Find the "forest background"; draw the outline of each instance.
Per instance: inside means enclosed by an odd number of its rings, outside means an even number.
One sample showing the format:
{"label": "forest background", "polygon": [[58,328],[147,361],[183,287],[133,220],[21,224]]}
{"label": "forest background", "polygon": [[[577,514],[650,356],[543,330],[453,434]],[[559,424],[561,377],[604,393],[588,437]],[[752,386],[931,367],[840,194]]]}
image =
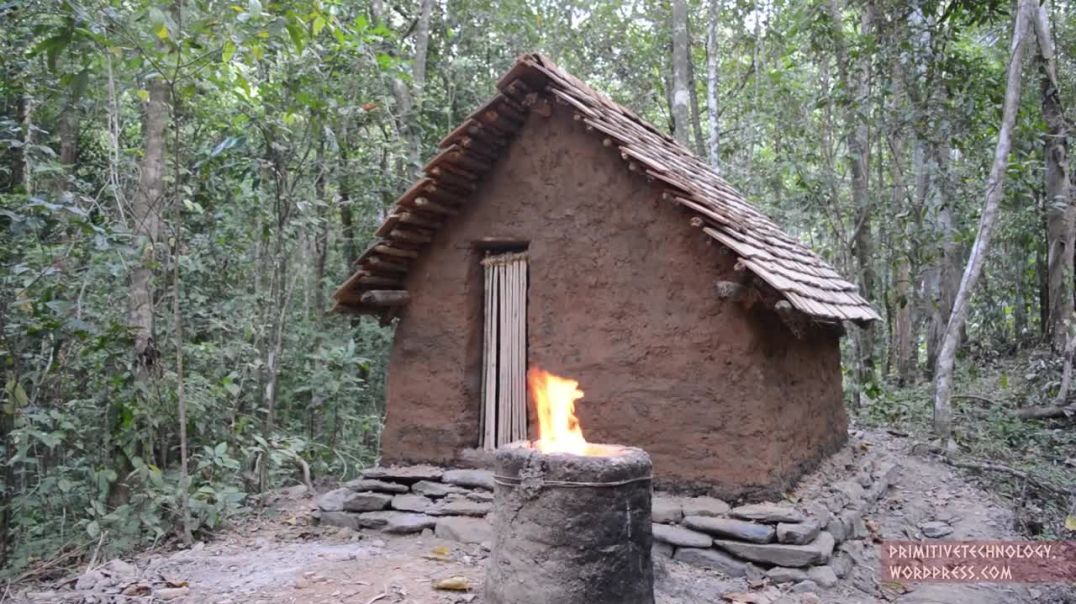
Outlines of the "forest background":
{"label": "forest background", "polygon": [[350,477],[376,459],[390,326],[329,313],[331,289],[344,280],[396,195],[407,187],[443,135],[492,94],[493,84],[519,54],[536,50],[673,134],[773,218],[858,283],[885,320],[843,339],[847,404],[859,422],[914,436],[994,482],[1015,508],[1022,532],[1042,539],[1060,535],[1076,464],[1065,358],[1072,355],[1074,205],[1067,147],[1076,83],[1076,12],[1070,2],[935,0],[699,0],[592,2],[561,0],[270,1],[9,0],[0,3],[0,485],[0,572],[10,580],[78,563],[90,553],[108,555],[205,536],[234,516],[257,510],[265,493],[281,486]]}

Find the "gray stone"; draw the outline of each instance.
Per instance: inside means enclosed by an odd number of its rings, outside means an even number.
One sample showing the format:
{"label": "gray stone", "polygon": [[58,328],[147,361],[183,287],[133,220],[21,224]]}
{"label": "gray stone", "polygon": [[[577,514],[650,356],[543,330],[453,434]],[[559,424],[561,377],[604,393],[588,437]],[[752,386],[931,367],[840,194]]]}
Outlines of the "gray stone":
{"label": "gray stone", "polygon": [[738,518],[769,523],[777,523],[782,522],[793,523],[802,522],[806,519],[802,513],[787,505],[771,503],[759,503],[740,506],[731,510],[731,516]]}
{"label": "gray stone", "polygon": [[762,568],[752,563],[745,563],[745,577],[750,584],[753,583],[759,584],[765,577],[765,573]]}
{"label": "gray stone", "polygon": [[447,516],[436,519],[435,535],[440,538],[459,542],[476,544],[493,540],[492,524],[484,519],[468,517]]}
{"label": "gray stone", "polygon": [[319,516],[319,524],[323,525],[347,528],[358,530],[361,526],[359,520],[358,514],[348,512],[336,511],[322,511]]}
{"label": "gray stone", "polygon": [[847,540],[850,535],[846,529],[842,520],[839,516],[835,516],[830,519],[825,528],[825,530],[831,534],[837,543],[841,543]]}
{"label": "gray stone", "polygon": [[802,567],[827,562],[831,556],[835,542],[832,536],[827,532],[821,532],[814,542],[806,545],[772,544],[759,544],[725,540],[715,540],[714,545],[739,557],[750,561],[789,567]]}
{"label": "gray stone", "polygon": [[856,507],[861,506],[865,497],[865,493],[864,489],[859,483],[852,480],[845,480],[833,484],[831,487],[846,506],[852,506]]}
{"label": "gray stone", "polygon": [[408,494],[397,495],[392,498],[390,505],[393,509],[402,511],[415,512],[425,512],[434,503],[430,500],[420,495]]}
{"label": "gray stone", "polygon": [[951,534],[953,531],[952,527],[947,523],[940,521],[931,521],[920,524],[919,527],[925,537],[930,538],[940,538]]}
{"label": "gray stone", "polygon": [[887,486],[893,483],[901,468],[897,464],[890,462],[880,462],[874,471],[874,478],[876,483],[880,482],[884,482]]}
{"label": "gray stone", "polygon": [[805,571],[799,568],[792,568],[780,566],[774,566],[766,572],[766,576],[775,584],[800,582],[807,579],[808,575]]}
{"label": "gray stone", "polygon": [[423,480],[415,483],[411,486],[411,491],[417,494],[432,498],[440,498],[452,494],[465,494],[466,490],[457,486],[436,482]]}
{"label": "gray stone", "polygon": [[729,538],[757,543],[768,543],[774,540],[775,530],[772,526],[734,519],[699,516],[686,516],[682,523],[689,528],[707,533],[717,537]]}
{"label": "gray stone", "polygon": [[845,552],[837,552],[831,557],[830,565],[837,577],[844,578],[849,575],[854,565],[854,561],[851,555]]}
{"label": "gray stone", "polygon": [[437,520],[424,514],[405,513],[401,512],[389,517],[386,525],[381,529],[383,532],[397,534],[409,534],[421,532],[425,529],[433,529]]}
{"label": "gray stone", "polygon": [[730,506],[725,502],[719,499],[711,497],[695,497],[691,498],[686,498],[681,501],[681,507],[684,516],[722,516],[726,514],[730,511]]}
{"label": "gray stone", "polygon": [[656,557],[660,556],[668,558],[672,558],[675,550],[673,546],[667,543],[663,543],[655,540],[652,545],[652,557]]}
{"label": "gray stone", "polygon": [[476,490],[474,491],[470,491],[465,494],[465,497],[474,501],[481,502],[490,502],[494,501],[494,496],[492,492],[480,490]]}
{"label": "gray stone", "polygon": [[435,481],[440,480],[445,471],[441,468],[428,465],[415,465],[411,466],[396,466],[371,468],[363,472],[362,477],[370,479],[374,479],[411,484],[422,480]]}
{"label": "gray stone", "polygon": [[652,524],[652,531],[654,540],[680,547],[697,548],[706,548],[710,546],[713,540],[710,536],[685,528],[678,526],[659,524]]}
{"label": "gray stone", "polygon": [[837,582],[838,578],[833,568],[827,565],[810,567],[807,572],[807,577],[822,587],[827,588],[834,586]]}
{"label": "gray stone", "polygon": [[453,496],[442,500],[429,508],[426,513],[436,516],[484,516],[492,510],[492,502],[481,502],[458,496]]}
{"label": "gray stone", "polygon": [[436,519],[423,514],[384,510],[358,514],[358,522],[361,528],[375,528],[387,533],[404,534],[418,533],[427,528],[434,528]]}
{"label": "gray stone", "polygon": [[442,482],[470,488],[480,488],[492,491],[494,488],[494,480],[493,473],[487,470],[469,469],[447,470],[441,477]]}
{"label": "gray stone", "polygon": [[781,543],[800,545],[809,543],[815,539],[822,528],[817,521],[811,519],[801,523],[778,523],[776,530],[777,541]]}
{"label": "gray stone", "polygon": [[682,547],[677,549],[673,558],[678,561],[698,567],[717,570],[729,576],[738,577],[746,575],[746,564],[722,552],[712,549]]}
{"label": "gray stone", "polygon": [[339,488],[322,494],[317,501],[318,510],[326,511],[341,511],[345,502],[353,495],[353,492],[346,488]]}
{"label": "gray stone", "polygon": [[657,523],[668,524],[674,524],[681,521],[683,514],[680,500],[672,497],[660,496],[655,496],[652,501],[651,512],[652,521]]}
{"label": "gray stone", "polygon": [[365,478],[358,478],[345,483],[344,486],[354,491],[370,491],[390,493],[404,493],[408,492],[408,486],[397,483]]}
{"label": "gray stone", "polygon": [[367,492],[363,493],[351,493],[350,497],[345,500],[343,504],[343,510],[359,512],[380,510],[386,508],[393,499],[391,495],[380,493]]}
{"label": "gray stone", "polygon": [[384,510],[382,511],[377,511],[361,513],[356,515],[358,524],[360,528],[376,529],[380,529],[384,527],[388,524],[389,519],[398,514],[402,514],[402,512]]}
{"label": "gray stone", "polygon": [[812,593],[819,590],[819,586],[814,581],[807,579],[809,580],[801,581],[793,586],[790,591],[793,593]]}

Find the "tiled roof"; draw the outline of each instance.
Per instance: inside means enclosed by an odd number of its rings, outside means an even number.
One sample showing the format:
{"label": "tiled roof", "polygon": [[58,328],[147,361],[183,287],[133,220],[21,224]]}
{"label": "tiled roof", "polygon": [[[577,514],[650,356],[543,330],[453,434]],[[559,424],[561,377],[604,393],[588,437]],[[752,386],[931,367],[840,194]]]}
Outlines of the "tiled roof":
{"label": "tiled roof", "polygon": [[851,283],[843,279],[828,263],[788,234],[750,204],[739,193],[691,151],[626,108],[600,94],[541,55],[523,55],[497,85],[498,93],[441,142],[441,150],[424,168],[426,176],[405,192],[377,233],[378,240],[357,259],[357,272],[336,292],[337,310],[377,314],[388,320],[393,310],[363,302],[364,291],[401,288],[409,263],[415,259],[441,223],[450,218],[471,193],[532,110],[540,110],[545,97],[572,107],[576,120],[581,121],[608,146],[615,146],[629,168],[647,176],[665,189],[665,198],[698,214],[704,232],[739,256],[739,263],[785,298],[796,309],[817,320],[867,322],[881,318]]}

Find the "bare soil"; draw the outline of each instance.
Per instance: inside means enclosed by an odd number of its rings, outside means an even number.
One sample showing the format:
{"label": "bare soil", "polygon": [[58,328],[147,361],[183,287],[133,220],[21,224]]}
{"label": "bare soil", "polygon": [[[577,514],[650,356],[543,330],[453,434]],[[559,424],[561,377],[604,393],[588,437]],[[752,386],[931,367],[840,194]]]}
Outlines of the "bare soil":
{"label": "bare soil", "polygon": [[[444,541],[431,536],[395,536],[310,525],[308,512],[313,506],[313,497],[282,498],[264,517],[249,519],[212,541],[181,552],[146,554],[133,560],[142,579],[159,585],[164,579],[187,588],[171,601],[198,603],[437,603],[482,602],[481,590],[488,553],[479,546]],[[858,561],[852,573],[831,589],[815,589],[813,593],[791,593],[791,586],[776,587],[760,580],[732,579],[664,558],[655,559],[656,601],[667,604],[750,602],[764,604],[897,602],[903,604],[989,604],[1045,602],[1076,602],[1076,586],[1052,585],[984,584],[969,585],[881,583],[877,539],[919,539],[918,524],[937,519],[951,524],[954,532],[945,539],[1017,539],[1012,515],[999,500],[969,483],[949,466],[928,456],[916,454],[913,441],[876,431],[854,433],[847,446],[871,448],[902,468],[892,487],[867,519],[875,538],[849,550]],[[92,599],[92,594],[74,592],[71,582],[58,590],[28,589],[15,596],[15,601],[158,601],[149,599]],[[831,481],[848,458],[845,449],[805,479],[789,498],[808,497]],[[454,577],[471,590],[459,592],[434,589],[435,582]]]}

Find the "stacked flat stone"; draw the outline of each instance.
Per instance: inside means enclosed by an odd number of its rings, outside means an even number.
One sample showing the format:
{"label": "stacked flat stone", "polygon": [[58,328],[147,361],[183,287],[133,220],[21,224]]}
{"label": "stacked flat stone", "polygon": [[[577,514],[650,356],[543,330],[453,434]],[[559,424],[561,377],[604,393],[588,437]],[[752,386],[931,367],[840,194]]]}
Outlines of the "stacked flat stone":
{"label": "stacked flat stone", "polygon": [[393,534],[411,534],[430,529],[439,537],[466,543],[488,543],[492,541],[493,475],[491,471],[475,469],[448,469],[427,465],[377,467],[364,471],[362,476],[320,496],[314,516],[320,524],[356,529],[371,529]]}
{"label": "stacked flat stone", "polygon": [[732,507],[723,501],[709,497],[679,497],[661,493],[654,493],[652,508],[654,555],[669,557],[687,564],[720,571],[730,576],[747,576],[761,569],[773,583],[801,583],[829,587],[850,572],[853,562],[842,546],[846,542],[869,537],[864,516],[885,492],[895,477],[896,467],[891,464],[868,463],[854,478],[833,484],[823,498],[817,501],[800,502],[795,506],[783,503],[759,503]]}

